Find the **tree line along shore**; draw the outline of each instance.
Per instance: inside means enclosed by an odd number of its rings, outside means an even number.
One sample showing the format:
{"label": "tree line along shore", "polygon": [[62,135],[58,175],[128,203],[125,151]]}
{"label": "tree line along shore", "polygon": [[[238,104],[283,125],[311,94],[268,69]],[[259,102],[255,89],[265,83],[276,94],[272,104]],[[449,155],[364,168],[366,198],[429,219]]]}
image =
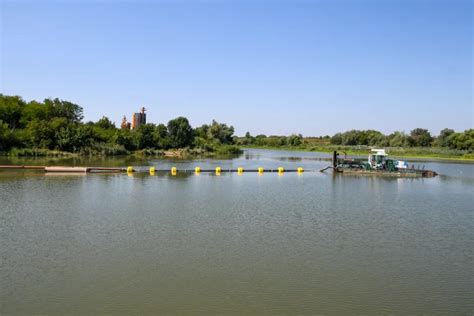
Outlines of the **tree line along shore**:
{"label": "tree line along shore", "polygon": [[351,155],[366,155],[371,148],[378,147],[385,148],[393,156],[412,158],[447,159],[452,159],[470,161],[474,161],[474,129],[466,130],[462,132],[456,132],[452,129],[445,128],[441,131],[440,135],[434,136],[426,129],[416,128],[408,134],[398,131],[389,135],[385,135],[379,131],[371,130],[352,130],[342,133],[338,133],[332,136],[310,137],[303,137],[302,135],[280,136],[270,136],[262,135],[252,136],[248,133],[243,137],[239,137],[235,143],[242,147],[309,151],[322,152],[331,152],[335,150],[341,152]]}
{"label": "tree line along shore", "polygon": [[0,95],[0,151],[7,155],[16,156],[69,156],[73,155],[86,156],[102,155],[106,156],[135,154],[140,155],[157,155],[172,156],[228,154],[240,153],[240,148],[235,144],[234,127],[214,121],[196,128],[192,127],[186,117],[179,117],[171,120],[166,124],[142,124],[137,129],[118,128],[111,120],[104,116],[96,122],[83,122],[83,108],[71,102],[58,99],[46,99],[42,102],[35,101],[25,102],[21,97]]}
{"label": "tree line along shore", "polygon": [[387,135],[375,130],[353,130],[331,136],[307,137],[300,135],[280,136],[252,135],[248,133],[243,137],[234,136],[234,127],[216,121],[193,128],[185,117],[179,117],[171,120],[166,124],[144,124],[135,129],[119,128],[109,119],[104,116],[96,122],[83,122],[83,108],[71,102],[58,99],[46,99],[41,102],[35,101],[26,102],[20,96],[9,96],[0,94],[0,154],[14,156],[81,156],[144,155],[183,156],[233,154],[241,153],[241,147],[250,147],[328,152],[336,149],[351,154],[366,154],[368,149],[375,146],[388,148],[390,154],[408,157],[447,158],[474,160],[474,129],[459,132],[446,128],[437,136],[432,136],[428,130],[417,127],[408,134],[397,132]]}

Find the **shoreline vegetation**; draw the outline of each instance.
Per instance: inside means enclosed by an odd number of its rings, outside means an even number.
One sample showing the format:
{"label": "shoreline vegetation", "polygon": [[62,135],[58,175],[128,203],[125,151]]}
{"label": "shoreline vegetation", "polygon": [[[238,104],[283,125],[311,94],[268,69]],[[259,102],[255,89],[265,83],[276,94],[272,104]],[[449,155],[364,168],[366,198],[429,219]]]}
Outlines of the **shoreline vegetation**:
{"label": "shoreline vegetation", "polygon": [[[331,153],[336,150],[341,154],[346,154],[350,156],[366,156],[373,146],[334,146],[330,145],[312,146],[300,146],[296,147],[284,146],[265,146],[247,145],[242,147],[237,151],[205,152],[199,150],[187,148],[185,149],[155,150],[149,149],[139,150],[116,155],[110,155],[96,154],[87,156],[79,153],[74,153],[56,150],[22,148],[24,149],[13,149],[8,152],[0,152],[0,156],[13,157],[40,158],[73,158],[96,157],[124,157],[131,156],[137,158],[155,157],[166,158],[189,158],[223,156],[232,156],[242,153],[242,149],[255,149],[274,150],[304,152],[314,152]],[[446,161],[457,161],[469,163],[474,163],[474,154],[458,153],[451,150],[444,150],[437,148],[402,148],[384,147],[391,156],[405,159],[409,158],[416,159],[439,160]]]}
{"label": "shoreline vegetation", "polygon": [[428,159],[474,162],[474,128],[458,133],[451,129],[443,129],[438,137],[434,137],[425,129],[418,128],[413,130],[408,135],[402,132],[395,132],[389,135],[385,135],[378,131],[370,130],[352,130],[342,133],[338,133],[333,136],[313,137],[305,137],[301,135],[281,136],[273,136],[259,135],[254,137],[247,133],[245,137],[236,138],[236,143],[243,148],[250,148],[297,151],[316,152],[324,152],[329,153],[335,151],[349,155],[359,155],[366,156],[371,148],[384,148],[392,157],[405,158]]}
{"label": "shoreline vegetation", "polygon": [[371,148],[385,148],[388,154],[394,157],[439,160],[454,160],[466,162],[474,162],[474,130],[472,129],[459,133],[449,129],[444,129],[438,137],[432,137],[426,129],[415,129],[408,135],[401,132],[396,132],[390,135],[384,135],[377,131],[369,130],[363,131],[353,130],[343,133],[339,133],[333,136],[315,137],[303,137],[299,135],[293,135],[288,137],[259,135],[255,137],[248,134],[244,137],[240,137],[236,142],[243,148],[265,149],[329,153],[335,151],[343,154],[366,156]]}
{"label": "shoreline vegetation", "polygon": [[[406,159],[421,159],[432,160],[453,161],[457,161],[470,163],[474,163],[474,154],[464,153],[457,153],[450,150],[444,151],[437,148],[423,149],[425,148],[405,148],[383,147],[391,157]],[[330,145],[326,146],[320,146],[304,147],[306,146],[293,147],[283,146],[285,147],[267,146],[243,146],[242,149],[253,149],[276,150],[302,152],[311,152],[332,153],[333,151],[337,151],[342,155],[346,154],[349,156],[367,156],[370,150],[377,146],[333,146]]]}
{"label": "shoreline vegetation", "polygon": [[56,98],[52,99],[46,99],[42,102],[33,101],[27,102],[18,96],[8,96],[0,94],[0,154],[8,156],[36,157],[119,156],[129,155],[142,156],[187,157],[239,154],[242,150],[235,143],[234,128],[226,124],[213,121],[209,124],[205,124],[199,127],[193,128],[186,117],[178,117],[169,121],[166,125],[150,123],[142,124],[134,129],[123,127],[118,128],[110,119],[104,116],[96,122],[83,122],[83,108],[76,104]]}
{"label": "shoreline vegetation", "polygon": [[150,157],[178,158],[197,157],[210,157],[217,156],[234,155],[242,153],[242,149],[234,146],[230,149],[224,147],[210,153],[199,148],[184,148],[163,150],[155,149],[146,149],[130,151],[126,151],[118,153],[96,152],[85,154],[81,152],[72,152],[39,148],[14,148],[8,151],[4,151],[0,152],[0,156],[7,157],[56,158],[75,158],[98,157],[123,157],[132,156],[137,158]]}
{"label": "shoreline vegetation", "polygon": [[52,157],[56,158],[112,156],[128,156],[143,157],[154,156],[178,158],[209,157],[241,154],[243,148],[251,148],[319,152],[331,152],[335,150],[350,155],[366,155],[371,148],[378,147],[385,148],[393,157],[426,159],[457,160],[467,162],[474,162],[474,129],[457,132],[452,129],[443,129],[440,135],[433,137],[427,129],[417,128],[407,134],[397,131],[387,136],[376,130],[352,130],[330,136],[306,137],[300,135],[281,136],[251,135],[248,131],[244,137],[234,136],[234,127],[216,121],[193,128],[186,117],[178,117],[165,124],[144,123],[136,129],[118,128],[111,120],[104,116],[96,122],[83,122],[83,108],[76,104],[56,98],[46,99],[42,102],[34,101],[27,102],[18,96],[8,96],[0,94],[0,155],[14,157]]}

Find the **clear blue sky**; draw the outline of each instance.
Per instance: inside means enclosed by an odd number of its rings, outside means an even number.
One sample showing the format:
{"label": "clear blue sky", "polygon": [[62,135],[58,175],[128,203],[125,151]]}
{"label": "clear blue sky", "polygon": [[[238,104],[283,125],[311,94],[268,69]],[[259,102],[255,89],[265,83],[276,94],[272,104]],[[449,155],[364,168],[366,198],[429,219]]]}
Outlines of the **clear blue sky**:
{"label": "clear blue sky", "polygon": [[473,1],[336,1],[57,1],[1,1],[1,93],[22,96],[27,100],[57,97],[77,103],[85,108],[85,120],[96,120],[104,114],[119,124],[123,114],[129,116],[143,105],[148,108],[148,122],[165,122],[180,115],[188,117],[193,126],[216,120],[234,125],[238,134],[251,133],[280,134],[299,133],[318,136],[351,129],[376,129],[386,132],[424,127],[436,134],[445,127],[463,130],[473,127]]}

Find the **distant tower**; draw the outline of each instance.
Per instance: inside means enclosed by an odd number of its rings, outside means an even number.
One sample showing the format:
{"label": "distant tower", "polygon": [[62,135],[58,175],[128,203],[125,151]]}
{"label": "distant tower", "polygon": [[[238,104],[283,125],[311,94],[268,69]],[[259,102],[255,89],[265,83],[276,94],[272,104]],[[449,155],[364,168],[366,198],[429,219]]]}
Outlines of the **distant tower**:
{"label": "distant tower", "polygon": [[137,113],[133,113],[132,117],[131,128],[134,129],[138,128],[140,125],[145,124],[146,124],[146,115],[145,111],[146,111],[145,107],[141,107],[141,112]]}
{"label": "distant tower", "polygon": [[130,123],[127,122],[127,119],[125,115],[124,115],[122,119],[121,128],[122,129],[130,129]]}

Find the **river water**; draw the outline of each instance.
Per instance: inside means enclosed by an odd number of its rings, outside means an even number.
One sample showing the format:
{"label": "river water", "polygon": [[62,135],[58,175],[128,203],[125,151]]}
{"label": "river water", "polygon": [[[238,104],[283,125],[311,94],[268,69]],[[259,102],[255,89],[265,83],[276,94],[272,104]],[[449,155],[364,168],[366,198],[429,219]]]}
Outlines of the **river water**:
{"label": "river water", "polygon": [[[331,172],[284,173],[244,174],[159,175],[151,176],[145,173],[101,175],[48,175],[32,172],[0,172],[0,231],[1,243],[0,315],[43,314],[47,315],[138,314],[240,314],[448,314],[472,315],[474,311],[474,223],[473,218],[474,164],[415,162],[440,173],[439,177],[427,179],[398,179],[378,177],[333,176]],[[327,154],[258,150],[250,150],[234,159],[166,160],[129,161],[123,160],[45,162],[50,164],[143,166],[190,168],[238,167],[295,168],[318,170],[328,165]],[[6,163],[42,164],[46,161],[19,160],[0,161]]]}

